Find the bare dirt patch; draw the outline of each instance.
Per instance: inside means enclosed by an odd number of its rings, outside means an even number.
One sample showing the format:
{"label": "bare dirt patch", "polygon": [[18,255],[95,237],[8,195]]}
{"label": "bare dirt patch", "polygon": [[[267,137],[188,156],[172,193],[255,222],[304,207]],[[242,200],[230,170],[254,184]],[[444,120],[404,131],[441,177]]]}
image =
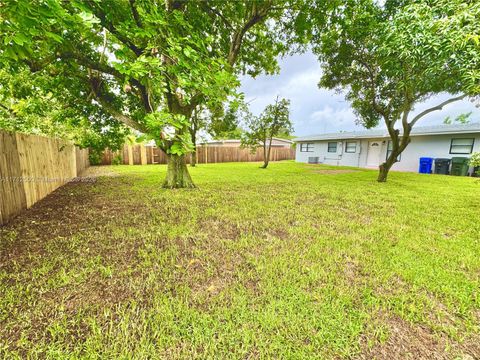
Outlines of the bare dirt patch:
{"label": "bare dirt patch", "polygon": [[435,333],[427,327],[417,324],[412,324],[398,317],[394,317],[379,321],[388,329],[389,336],[385,342],[375,345],[369,349],[364,339],[361,341],[364,351],[356,358],[361,359],[432,359],[444,360],[457,358],[467,360],[480,358],[480,339],[468,339],[461,343],[448,339],[447,335],[442,333]]}
{"label": "bare dirt patch", "polygon": [[119,174],[113,170],[111,166],[91,166],[88,168],[83,172],[82,171],[81,177],[94,177],[94,178],[102,176],[107,176],[109,177],[114,176],[118,176]]}

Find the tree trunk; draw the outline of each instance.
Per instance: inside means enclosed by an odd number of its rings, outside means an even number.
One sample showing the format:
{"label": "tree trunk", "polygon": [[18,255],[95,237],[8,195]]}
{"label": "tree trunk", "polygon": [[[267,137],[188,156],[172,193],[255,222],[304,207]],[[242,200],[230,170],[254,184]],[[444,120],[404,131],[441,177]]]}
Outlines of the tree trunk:
{"label": "tree trunk", "polygon": [[195,167],[197,162],[197,152],[196,147],[195,145],[194,149],[191,154],[191,159],[190,163],[191,167]]}
{"label": "tree trunk", "polygon": [[177,188],[194,188],[195,186],[188,171],[186,163],[186,159],[185,155],[167,155],[168,166],[167,167],[167,173],[166,178],[163,184],[163,187],[172,189]]}
{"label": "tree trunk", "polygon": [[191,128],[189,129],[193,146],[193,150],[191,153],[190,165],[191,167],[195,167],[197,162],[197,153],[196,136],[197,128],[196,124],[198,120],[197,118],[197,114],[196,110],[194,110],[192,119],[193,123]]}
{"label": "tree trunk", "polygon": [[406,146],[411,142],[410,138],[408,133],[407,135],[408,137],[402,136],[401,142],[397,136],[395,139],[392,138],[393,147],[392,151],[387,159],[384,163],[379,166],[379,174],[377,180],[379,182],[386,182],[387,180],[388,174],[391,168],[396,162],[401,153],[405,150]]}
{"label": "tree trunk", "polygon": [[259,168],[266,168],[268,165],[267,159],[267,155],[266,140],[264,140],[263,143],[263,165]]}
{"label": "tree trunk", "polygon": [[268,148],[266,148],[266,141],[264,144],[264,163],[262,167],[263,168],[267,168],[267,167],[269,163],[270,157],[270,153],[272,141],[272,138],[270,138]]}
{"label": "tree trunk", "polygon": [[389,171],[393,165],[393,163],[390,164],[387,159],[387,161],[379,166],[379,174],[377,180],[379,182],[386,182],[387,180],[388,175]]}

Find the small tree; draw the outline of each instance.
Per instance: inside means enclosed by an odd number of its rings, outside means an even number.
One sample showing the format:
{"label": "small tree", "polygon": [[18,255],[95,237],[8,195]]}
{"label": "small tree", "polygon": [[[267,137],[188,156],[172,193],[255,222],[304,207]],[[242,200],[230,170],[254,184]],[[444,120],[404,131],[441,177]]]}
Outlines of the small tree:
{"label": "small tree", "polygon": [[286,99],[279,100],[278,95],[275,103],[267,106],[259,117],[250,116],[247,121],[247,130],[242,137],[242,146],[248,147],[254,152],[259,146],[263,146],[264,160],[263,168],[267,168],[270,158],[271,148],[273,137],[274,137],[282,133],[290,134],[293,130],[291,121],[289,117],[289,109],[290,101]]}
{"label": "small tree", "polygon": [[[358,117],[358,122],[368,128],[377,126],[382,119],[385,124],[392,142],[392,151],[384,163],[380,165],[378,181],[385,182],[390,169],[410,142],[410,134],[416,123],[425,116],[453,102],[479,94],[480,67],[479,36],[479,25],[480,7],[474,2],[467,3],[457,0],[407,3],[399,2],[380,2],[373,0],[350,0],[330,9],[326,17],[329,21],[323,22],[324,17],[315,22],[318,26],[314,34],[313,48],[322,64],[323,70],[320,86],[345,91]],[[443,92],[452,94],[451,98],[413,116],[414,107],[432,96]],[[325,16],[325,13],[318,12],[316,16]]]}

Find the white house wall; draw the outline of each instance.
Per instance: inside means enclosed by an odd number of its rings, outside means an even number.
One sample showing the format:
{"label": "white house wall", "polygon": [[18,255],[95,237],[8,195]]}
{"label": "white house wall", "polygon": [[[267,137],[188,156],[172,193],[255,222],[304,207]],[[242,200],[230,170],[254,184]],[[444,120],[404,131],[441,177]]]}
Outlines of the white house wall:
{"label": "white house wall", "polygon": [[[475,134],[443,135],[437,135],[413,136],[411,142],[403,152],[400,161],[395,164],[391,169],[402,171],[418,171],[419,161],[419,157],[445,158],[460,157],[469,157],[469,154],[450,154],[450,147],[452,138],[475,138],[473,152],[480,152],[480,134]],[[328,153],[328,142],[333,142],[336,140],[308,141],[313,144],[313,152],[301,152],[301,142],[297,143],[296,150],[296,161],[308,163],[308,157],[319,157],[319,162],[329,165],[351,166],[358,167],[367,167],[367,162],[369,142],[374,141],[379,142],[381,147],[379,163],[385,162],[388,142],[387,138],[377,139],[357,139],[348,141],[355,141],[357,145],[355,153],[345,153],[346,140],[337,140],[337,153]]]}
{"label": "white house wall", "polygon": [[[450,154],[451,138],[475,138],[473,152],[477,152],[480,151],[480,134],[476,134],[443,135],[417,136],[413,137],[411,142],[404,151],[399,162],[395,163],[391,170],[408,171],[418,171],[419,165],[419,158],[422,157],[443,158],[462,157],[469,157],[471,154]],[[382,156],[386,157],[386,149]]]}
{"label": "white house wall", "polygon": [[[356,153],[349,153],[345,152],[345,148],[346,142],[342,140],[340,141],[313,141],[308,143],[313,143],[313,150],[310,152],[302,152],[300,143],[297,144],[296,149],[296,162],[308,162],[308,157],[318,157],[320,162],[329,165],[335,165],[361,167],[365,166],[366,152],[366,144],[369,143],[365,140],[347,140],[349,141],[356,142]],[[328,142],[337,142],[337,153],[328,153]]]}

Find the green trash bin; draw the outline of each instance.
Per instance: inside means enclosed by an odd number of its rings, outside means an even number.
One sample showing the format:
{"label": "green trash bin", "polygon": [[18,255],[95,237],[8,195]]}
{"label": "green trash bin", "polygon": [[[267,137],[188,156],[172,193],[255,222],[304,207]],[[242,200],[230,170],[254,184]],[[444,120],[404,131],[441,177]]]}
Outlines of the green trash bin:
{"label": "green trash bin", "polygon": [[451,170],[451,175],[458,176],[466,176],[468,175],[469,165],[469,158],[463,157],[453,157],[451,163],[452,163]]}

